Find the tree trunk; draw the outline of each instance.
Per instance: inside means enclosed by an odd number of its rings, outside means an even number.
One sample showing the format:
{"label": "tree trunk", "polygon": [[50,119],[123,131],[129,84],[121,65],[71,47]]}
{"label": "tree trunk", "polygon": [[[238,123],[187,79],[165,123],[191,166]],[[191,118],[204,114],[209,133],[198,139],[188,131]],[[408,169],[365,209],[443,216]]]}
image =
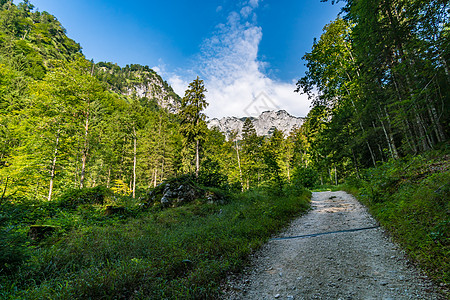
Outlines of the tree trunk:
{"label": "tree trunk", "polygon": [[137,154],[137,138],[135,129],[133,126],[133,140],[134,144],[133,159],[133,184],[132,195],[133,199],[135,198],[136,180],[136,172]]}
{"label": "tree trunk", "polygon": [[55,174],[55,170],[57,158],[59,142],[60,134],[60,129],[58,129],[56,135],[56,140],[54,154],[53,158],[52,163],[50,174],[50,181],[49,188],[48,201],[51,201],[52,193],[53,189],[53,185]]}
{"label": "tree trunk", "polygon": [[[425,151],[429,149],[428,145],[427,144],[427,139],[421,119],[416,109],[414,109],[414,116],[416,132],[418,133],[419,145],[420,146],[422,151]],[[415,108],[415,104],[414,107]]]}
{"label": "tree trunk", "polygon": [[352,149],[353,159],[355,167],[357,178],[360,179],[359,170],[357,161],[353,147]]}
{"label": "tree trunk", "polygon": [[[370,153],[373,165],[376,167],[376,162],[373,151],[369,143],[366,138],[366,144]],[[346,88],[347,93],[351,101],[353,107],[357,116],[358,116],[358,111],[356,105],[353,100],[349,90]],[[360,127],[364,134],[365,134],[365,130],[361,121],[360,119],[359,122]],[[351,77],[347,74],[350,80],[351,80]],[[358,97],[359,99],[359,94]]]}
{"label": "tree trunk", "polygon": [[290,184],[290,165],[288,161],[287,163],[287,173],[288,181]]}
{"label": "tree trunk", "polygon": [[30,30],[31,29],[27,29],[24,34],[22,38],[22,40],[25,40]]}
{"label": "tree trunk", "polygon": [[85,128],[85,137],[83,153],[82,158],[82,166],[80,180],[80,188],[83,188],[84,186],[85,173],[87,157],[88,153],[88,142],[89,122],[89,110],[86,115]]}
{"label": "tree trunk", "polygon": [[332,170],[331,168],[328,168],[330,181],[330,183],[331,185],[333,181]]}
{"label": "tree trunk", "polygon": [[441,125],[439,121],[439,118],[435,107],[432,102],[429,105],[429,112],[434,124],[437,138],[439,143],[445,140],[445,135]]}
{"label": "tree trunk", "polygon": [[366,144],[369,150],[371,156],[372,162],[375,168],[376,166],[376,162],[374,154],[369,142],[366,139]]}
{"label": "tree trunk", "polygon": [[380,115],[378,113],[379,122],[381,123],[382,127],[387,143],[389,150],[390,153],[392,158],[395,156],[393,156],[393,152],[392,150],[390,141],[389,136],[386,129],[383,121],[382,120]]}
{"label": "tree trunk", "polygon": [[40,184],[40,181],[38,181],[36,185],[36,187],[34,195],[34,199],[36,199],[38,197],[38,193]]}
{"label": "tree trunk", "polygon": [[164,157],[163,157],[161,165],[161,171],[159,176],[160,178],[160,182],[162,182],[164,178],[164,171],[165,165],[165,161]]}
{"label": "tree trunk", "polygon": [[198,178],[199,170],[199,141],[197,138],[196,143],[196,173],[195,171],[196,178]]}
{"label": "tree trunk", "polygon": [[244,187],[243,183],[242,174],[240,158],[238,144],[236,139],[235,142],[235,147],[237,155],[237,159],[238,163],[239,173],[241,186],[241,190],[244,191]]}
{"label": "tree trunk", "polygon": [[[407,119],[404,119],[403,122],[404,126],[408,132],[409,135],[409,137],[407,136],[406,139],[408,143],[409,147],[410,147],[414,154],[415,155],[416,155],[418,151],[416,143],[412,132],[411,128]],[[410,137],[411,137],[411,139],[409,138]]]}
{"label": "tree trunk", "polygon": [[7,175],[5,185],[3,190],[1,198],[0,197],[0,202],[2,202],[2,199],[3,201],[7,188],[9,179],[9,175],[8,177]]}
{"label": "tree trunk", "polygon": [[[415,155],[417,152],[417,145],[415,139],[415,135],[413,135],[410,125],[406,118],[403,118],[404,130],[404,134],[409,146],[414,153]],[[400,93],[400,89],[395,74],[393,74],[393,81],[399,102],[403,102],[402,97]],[[402,108],[402,109],[407,117],[407,111],[406,111]],[[391,64],[394,65],[393,61]]]}
{"label": "tree trunk", "polygon": [[78,145],[76,153],[75,168],[74,188],[76,188],[78,185],[79,166],[78,164],[79,160],[80,146],[80,142],[78,139]]}
{"label": "tree trunk", "polygon": [[[394,159],[398,159],[398,151],[397,151],[393,137],[393,135],[390,129],[389,115],[388,117],[386,110],[385,112],[388,123],[388,127],[387,129],[384,123],[384,122],[379,112],[378,117],[380,124],[381,122],[382,127],[388,146],[391,156]],[[382,113],[382,110],[380,106],[380,110]]]}
{"label": "tree trunk", "polygon": [[335,185],[338,185],[338,181],[337,170],[336,165],[334,166],[335,180]]}
{"label": "tree trunk", "polygon": [[439,57],[444,67],[445,75],[446,73],[448,83],[450,84],[450,74],[448,66],[446,61],[442,56],[441,54]]}
{"label": "tree trunk", "polygon": [[111,167],[108,167],[108,173],[107,184],[107,188],[111,187],[110,186],[111,171]]}
{"label": "tree trunk", "polygon": [[396,145],[395,144],[394,138],[393,136],[392,127],[390,119],[390,118],[385,105],[384,109],[385,115],[388,123],[389,141],[390,141],[394,159],[398,159],[399,157]]}
{"label": "tree trunk", "polygon": [[[381,157],[383,162],[385,162],[384,152],[383,151],[380,144],[378,142],[377,146],[378,144],[378,149],[380,154],[380,158]],[[387,157],[386,158],[387,160]]]}
{"label": "tree trunk", "polygon": [[165,166],[165,162],[166,150],[165,145],[166,147],[166,137],[164,134],[163,139],[163,150],[161,166],[160,178],[160,182],[162,182],[164,178]]}

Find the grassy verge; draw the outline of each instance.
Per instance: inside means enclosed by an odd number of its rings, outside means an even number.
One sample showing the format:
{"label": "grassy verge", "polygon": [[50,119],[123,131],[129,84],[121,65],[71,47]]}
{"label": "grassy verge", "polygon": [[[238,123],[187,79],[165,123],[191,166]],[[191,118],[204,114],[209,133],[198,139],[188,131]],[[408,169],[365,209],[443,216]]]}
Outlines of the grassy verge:
{"label": "grassy verge", "polygon": [[372,214],[393,236],[403,247],[411,258],[416,262],[437,282],[444,286],[448,286],[450,278],[450,156],[437,153],[430,153],[426,155],[407,158],[401,160],[385,163],[377,168],[367,170],[362,180],[349,180],[344,189],[353,194],[367,206]]}
{"label": "grassy verge", "polygon": [[[261,190],[251,191],[233,196],[227,205],[209,204],[199,201],[180,207],[164,209],[157,208],[121,216],[104,217],[99,206],[87,205],[72,211],[62,209],[46,208],[50,212],[34,218],[59,227],[63,230],[37,244],[29,241],[24,244],[16,242],[25,240],[26,218],[15,224],[8,223],[9,228],[16,228],[13,239],[18,245],[16,251],[24,257],[19,262],[10,262],[3,265],[16,268],[0,272],[0,299],[114,299],[118,298],[135,299],[187,299],[214,298],[218,296],[220,283],[230,271],[238,271],[242,268],[249,254],[263,244],[273,234],[285,226],[292,218],[308,209],[310,193],[305,190],[286,189],[283,195],[272,195]],[[39,207],[29,208],[22,210],[31,215],[39,214]]]}
{"label": "grassy verge", "polygon": [[335,192],[333,191],[338,191],[342,190],[342,185],[321,185],[316,187],[315,187],[310,191],[315,192],[323,192],[330,191]]}

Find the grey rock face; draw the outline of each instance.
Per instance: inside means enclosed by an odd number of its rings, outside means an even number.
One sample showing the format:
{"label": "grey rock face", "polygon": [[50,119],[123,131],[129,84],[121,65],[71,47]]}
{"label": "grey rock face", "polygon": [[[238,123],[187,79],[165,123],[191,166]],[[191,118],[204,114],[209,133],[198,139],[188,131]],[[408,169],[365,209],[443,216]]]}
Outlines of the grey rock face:
{"label": "grey rock face", "polygon": [[[292,116],[284,110],[279,111],[265,111],[257,118],[250,117],[258,135],[261,136],[266,136],[271,135],[275,127],[286,135],[290,133],[292,129],[302,127],[305,118]],[[232,132],[238,132],[237,139],[242,138],[242,128],[246,118],[225,117],[220,120],[216,118],[209,121],[208,126],[210,128],[217,128],[224,133],[228,139]]]}
{"label": "grey rock face", "polygon": [[129,86],[124,94],[128,96],[135,95],[139,98],[145,97],[151,99],[156,99],[159,106],[166,109],[172,113],[177,113],[181,104],[172,96],[171,96],[169,91],[167,91],[162,83],[157,77],[152,77],[154,78],[150,78],[148,82]]}
{"label": "grey rock face", "polygon": [[138,68],[135,67],[132,71],[123,71],[125,70],[118,67],[112,68],[104,66],[98,68],[99,73],[102,74],[106,73],[118,82],[118,84],[111,84],[107,81],[104,82],[111,85],[109,87],[110,89],[125,96],[134,96],[139,99],[142,98],[147,98],[148,100],[155,101],[157,105],[167,110],[171,113],[178,113],[180,106],[180,98],[166,82],[154,71],[146,67],[141,66]]}

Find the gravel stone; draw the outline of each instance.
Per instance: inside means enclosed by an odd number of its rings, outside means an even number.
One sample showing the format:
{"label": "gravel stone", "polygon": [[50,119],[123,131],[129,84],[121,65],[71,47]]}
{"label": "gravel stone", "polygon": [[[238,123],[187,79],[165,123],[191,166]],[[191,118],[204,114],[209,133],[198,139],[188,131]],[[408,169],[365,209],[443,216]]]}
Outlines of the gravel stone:
{"label": "gravel stone", "polygon": [[[403,251],[391,241],[381,228],[360,231],[335,233],[312,237],[281,240],[271,240],[252,256],[249,267],[240,275],[231,275],[224,289],[224,299],[272,299],[279,294],[279,298],[296,299],[445,299],[432,282],[408,261]],[[376,226],[376,222],[362,205],[352,196],[343,191],[312,193],[312,210],[307,214],[293,221],[289,228],[275,238],[287,237]]]}

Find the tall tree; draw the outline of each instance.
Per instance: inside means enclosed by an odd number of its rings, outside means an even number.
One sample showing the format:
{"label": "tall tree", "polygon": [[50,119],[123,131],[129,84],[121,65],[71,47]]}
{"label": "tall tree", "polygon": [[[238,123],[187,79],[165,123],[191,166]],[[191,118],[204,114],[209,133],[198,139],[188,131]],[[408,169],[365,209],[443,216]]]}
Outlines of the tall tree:
{"label": "tall tree", "polygon": [[241,160],[242,164],[242,168],[244,175],[244,181],[246,189],[259,184],[261,180],[262,164],[262,154],[261,150],[262,144],[262,138],[257,135],[256,130],[250,118],[246,118],[243,125],[242,132],[242,158]]}
{"label": "tall tree", "polygon": [[265,179],[275,188],[276,192],[281,193],[283,180],[282,177],[280,164],[282,160],[283,145],[284,141],[284,137],[283,132],[274,127],[274,129],[271,136],[265,141],[263,150],[263,154],[265,166]]}
{"label": "tall tree", "polygon": [[414,154],[431,149],[437,144],[446,140],[449,132],[448,120],[450,93],[448,82],[448,42],[444,42],[448,32],[450,18],[448,14],[450,7],[449,1],[379,0],[348,0],[343,10],[343,19],[338,19],[326,26],[320,40],[314,44],[312,51],[304,56],[308,69],[306,76],[298,82],[298,90],[312,95],[314,108],[324,107],[327,115],[324,119],[319,118],[322,129],[318,131],[312,129],[314,114],[310,114],[304,127],[312,127],[306,131],[311,146],[312,160],[321,165],[326,162],[335,166],[334,175],[338,173],[349,172],[349,165],[357,175],[360,166],[366,167],[388,159],[395,159],[410,153]]}
{"label": "tall tree", "polygon": [[194,81],[190,83],[181,102],[181,108],[179,114],[181,121],[181,132],[185,139],[185,147],[189,147],[193,144],[195,148],[195,174],[197,178],[200,167],[200,144],[203,140],[205,132],[207,128],[205,120],[207,116],[202,112],[208,105],[205,99],[205,94],[207,91],[202,80],[198,76]]}

